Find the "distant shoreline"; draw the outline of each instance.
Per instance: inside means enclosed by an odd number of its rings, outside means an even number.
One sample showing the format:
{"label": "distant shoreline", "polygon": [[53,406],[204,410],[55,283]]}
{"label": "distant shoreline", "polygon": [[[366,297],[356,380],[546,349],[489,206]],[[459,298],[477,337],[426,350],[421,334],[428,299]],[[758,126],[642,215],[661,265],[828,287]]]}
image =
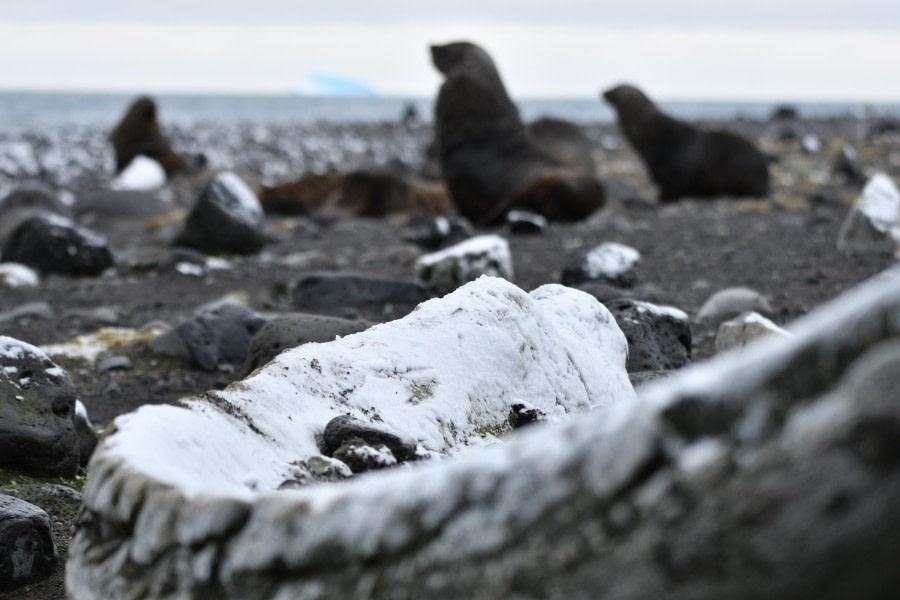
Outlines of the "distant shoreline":
{"label": "distant shoreline", "polygon": [[[433,98],[388,96],[352,96],[330,97],[286,93],[277,95],[169,93],[152,94],[159,106],[163,123],[189,126],[208,121],[241,121],[271,124],[303,123],[325,121],[340,123],[398,121],[408,105],[414,106],[420,121],[431,121]],[[3,89],[0,93],[0,130],[21,130],[70,125],[83,126],[110,126],[118,120],[127,106],[138,94],[123,92],[14,91]],[[808,119],[882,116],[900,118],[900,102],[822,101],[662,100],[660,104],[664,110],[683,119],[721,121],[737,119],[767,120],[778,106],[794,107],[801,119]],[[614,120],[613,111],[598,98],[516,98],[525,121],[547,115],[583,123],[608,123]]]}

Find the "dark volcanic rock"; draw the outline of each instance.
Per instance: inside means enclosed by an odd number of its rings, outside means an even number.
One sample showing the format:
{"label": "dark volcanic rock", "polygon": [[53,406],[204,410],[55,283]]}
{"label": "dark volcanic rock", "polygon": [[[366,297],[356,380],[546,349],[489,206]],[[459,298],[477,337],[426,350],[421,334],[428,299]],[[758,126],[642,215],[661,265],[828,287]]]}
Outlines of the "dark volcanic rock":
{"label": "dark volcanic rock", "polygon": [[56,214],[67,217],[71,216],[69,207],[63,203],[55,192],[49,186],[36,182],[23,185],[15,189],[0,201],[0,246],[12,231],[16,229],[20,224],[35,215],[49,213]]}
{"label": "dark volcanic rock", "polygon": [[606,303],[626,337],[629,347],[628,372],[677,369],[684,366],[690,361],[692,348],[690,324],[687,316],[670,308],[628,299],[619,299]]}
{"label": "dark volcanic rock", "polygon": [[76,399],[76,391],[67,374],[36,347],[12,338],[0,336],[0,465],[7,465],[31,474],[72,476],[79,467],[79,445],[73,421]]}
{"label": "dark volcanic rock", "polygon": [[416,304],[431,298],[424,286],[416,282],[396,279],[391,279],[356,273],[322,272],[305,276],[296,283],[293,289],[293,302],[295,306],[306,307],[358,306],[359,305],[385,303]]}
{"label": "dark volcanic rock", "polygon": [[213,177],[201,193],[188,217],[183,230],[177,238],[176,243],[186,245],[211,253],[221,252],[243,254],[255,253],[263,247],[265,240],[262,230],[263,210],[255,195],[240,178],[229,172],[223,172]]}
{"label": "dark volcanic rock", "polygon": [[247,350],[251,339],[266,321],[261,316],[245,306],[235,302],[225,302],[202,308],[195,315],[181,323],[173,329],[150,340],[149,345],[152,351],[164,355],[191,361],[196,366],[205,370],[213,370],[223,364],[243,363],[247,356]]}
{"label": "dark volcanic rock", "polygon": [[45,511],[27,502],[11,496],[0,494],[0,591],[8,591],[38,581],[50,575],[56,565],[58,558],[56,547],[52,540],[49,517]]}
{"label": "dark volcanic rock", "polygon": [[45,273],[56,273],[70,275],[98,275],[113,264],[113,258],[108,248],[106,239],[98,234],[77,225],[65,217],[49,214],[34,216],[20,224],[10,235],[3,248],[2,257],[3,262],[18,262]]}
{"label": "dark volcanic rock", "polygon": [[510,412],[510,420],[514,430],[519,428],[546,420],[546,413],[538,408],[526,403],[517,403],[512,405]]}
{"label": "dark volcanic rock", "polygon": [[382,445],[387,447],[398,461],[410,460],[415,454],[417,445],[416,440],[409,436],[396,433],[383,426],[365,422],[347,415],[342,415],[332,419],[326,426],[323,433],[323,453],[331,456],[348,441],[354,438],[359,438],[367,445],[375,447]]}
{"label": "dark volcanic rock", "polygon": [[390,449],[384,444],[371,445],[360,438],[351,438],[343,443],[333,454],[334,458],[346,464],[354,474],[396,466],[397,461]]}
{"label": "dark volcanic rock", "polygon": [[296,313],[281,315],[269,320],[253,337],[250,342],[245,363],[242,371],[245,375],[270,361],[283,350],[311,342],[326,342],[367,329],[372,323],[311,314]]}

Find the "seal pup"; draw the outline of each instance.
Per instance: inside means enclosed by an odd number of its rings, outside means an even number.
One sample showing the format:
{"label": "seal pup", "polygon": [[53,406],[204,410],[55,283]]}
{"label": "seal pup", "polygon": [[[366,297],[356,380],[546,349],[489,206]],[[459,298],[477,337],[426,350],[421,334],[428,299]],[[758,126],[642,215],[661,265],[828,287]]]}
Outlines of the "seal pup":
{"label": "seal pup", "polygon": [[116,173],[119,173],[127,167],[136,156],[143,155],[153,159],[160,163],[168,177],[187,168],[187,163],[182,157],[172,151],[158,124],[156,104],[150,97],[142,96],[134,101],[111,133],[109,138],[115,150],[116,162]]}
{"label": "seal pup", "polygon": [[604,204],[604,188],[593,175],[562,164],[540,149],[530,137],[515,105],[510,98],[491,58],[483,49],[469,42],[455,42],[430,48],[433,65],[445,76],[435,106],[435,147],[442,174],[452,198],[460,213],[477,223],[488,224],[500,219],[513,207],[525,208],[558,220],[577,220],[585,217]]}
{"label": "seal pup", "polygon": [[637,88],[629,85],[620,85],[604,92],[602,97],[617,110],[619,124],[626,138],[642,159],[659,190],[659,198],[663,203],[685,197],[738,196],[766,196],[770,190],[767,159],[752,143],[736,135],[722,131],[705,131],[662,113],[651,100]]}

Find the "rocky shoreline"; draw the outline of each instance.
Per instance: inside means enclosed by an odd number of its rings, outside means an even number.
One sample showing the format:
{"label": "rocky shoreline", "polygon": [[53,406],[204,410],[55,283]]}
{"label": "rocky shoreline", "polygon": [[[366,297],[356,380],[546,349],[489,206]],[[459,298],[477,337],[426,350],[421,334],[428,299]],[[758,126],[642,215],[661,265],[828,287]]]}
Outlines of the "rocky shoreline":
{"label": "rocky shoreline", "polygon": [[[201,308],[230,296],[265,321],[287,313],[311,313],[369,323],[387,322],[408,314],[418,302],[404,299],[310,309],[295,300],[298,281],[317,273],[351,273],[392,280],[414,281],[416,260],[430,251],[413,241],[429,221],[404,215],[376,219],[347,216],[326,219],[268,214],[261,221],[265,242],[259,253],[208,257],[171,248],[171,242],[206,181],[200,177],[176,179],[159,191],[135,196],[97,197],[112,179],[112,153],[103,130],[71,127],[48,131],[0,135],[0,189],[3,196],[22,184],[38,181],[60,195],[78,222],[106,237],[116,265],[94,278],[44,274],[36,286],[4,287],[0,302],[0,333],[42,348],[65,369],[98,430],[118,416],[146,404],[172,403],[183,397],[223,388],[245,375],[241,361],[216,360],[207,369],[183,355],[148,351],[146,339],[195,317]],[[508,241],[512,267],[510,280],[525,291],[562,280],[565,272],[588,251],[605,242],[618,242],[640,251],[632,283],[614,286],[587,281],[577,285],[604,301],[623,296],[681,310],[690,322],[689,358],[696,363],[714,355],[718,321],[698,318],[705,303],[716,291],[739,286],[753,289],[768,301],[770,320],[783,327],[895,263],[893,255],[851,255],[836,250],[840,230],[865,181],[878,172],[900,182],[900,136],[878,117],[716,124],[754,139],[771,158],[773,192],[769,198],[694,200],[658,206],[653,187],[637,158],[611,124],[588,124],[584,130],[597,145],[595,157],[609,196],[608,207],[584,221],[570,224],[551,223],[538,233],[524,234],[506,224],[478,232],[496,234]],[[291,126],[198,124],[166,131],[173,146],[187,154],[203,154],[210,168],[233,171],[253,189],[295,178],[308,171],[347,171],[386,165],[421,176],[429,174],[425,150],[432,136],[428,124],[320,124]],[[0,491],[31,501],[50,513],[57,549],[64,559],[85,475],[44,483],[6,469],[0,472]],[[61,565],[50,579],[2,595],[11,598],[64,598]]]}

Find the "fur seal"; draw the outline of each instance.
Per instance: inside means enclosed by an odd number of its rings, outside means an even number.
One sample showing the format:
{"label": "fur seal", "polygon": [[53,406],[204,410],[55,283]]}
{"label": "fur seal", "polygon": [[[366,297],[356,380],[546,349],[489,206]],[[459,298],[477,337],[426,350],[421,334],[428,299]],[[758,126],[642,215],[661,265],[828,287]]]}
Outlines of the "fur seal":
{"label": "fur seal", "polygon": [[149,97],[143,96],[135,100],[130,106],[123,117],[110,134],[110,140],[114,147],[116,158],[116,173],[120,173],[138,155],[144,155],[159,162],[168,176],[186,169],[187,164],[182,157],[174,153],[162,133],[157,120],[157,111],[155,102]]}
{"label": "fur seal", "polygon": [[430,48],[433,65],[445,76],[435,107],[435,147],[443,177],[453,200],[461,214],[478,223],[490,223],[502,218],[509,209],[517,207],[526,208],[552,219],[575,220],[585,218],[604,203],[603,187],[593,175],[565,165],[544,152],[534,143],[521,119],[517,108],[510,98],[491,58],[483,49],[469,42],[455,42]]}
{"label": "fur seal", "polygon": [[448,214],[453,212],[454,207],[443,184],[419,179],[398,174],[386,169],[363,169],[344,174],[332,173],[321,174],[307,173],[298,180],[269,187],[263,186],[257,195],[265,211],[271,213],[329,216],[350,215],[369,217],[379,217],[410,212],[421,212],[429,214]]}
{"label": "fur seal", "polygon": [[659,190],[659,200],[665,202],[684,197],[735,196],[766,196],[769,191],[768,165],[765,156],[750,142],[736,135],[722,131],[705,131],[663,113],[638,89],[629,85],[621,85],[603,92],[603,98],[617,110],[619,124],[626,138],[641,157]]}

